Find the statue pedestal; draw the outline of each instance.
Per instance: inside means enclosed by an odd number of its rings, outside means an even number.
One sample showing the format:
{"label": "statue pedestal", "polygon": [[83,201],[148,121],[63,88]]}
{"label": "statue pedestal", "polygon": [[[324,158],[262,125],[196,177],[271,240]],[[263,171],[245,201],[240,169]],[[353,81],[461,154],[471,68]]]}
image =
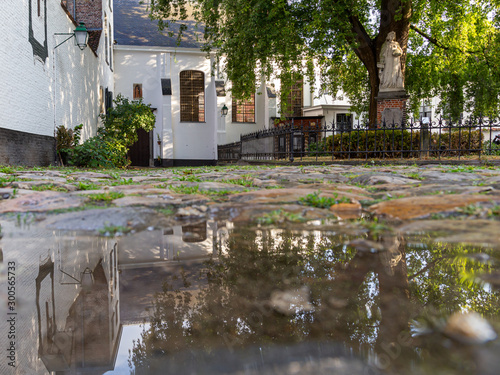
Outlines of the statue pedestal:
{"label": "statue pedestal", "polygon": [[409,96],[407,94],[405,90],[384,89],[380,89],[377,98],[377,124],[379,128],[385,124],[388,127],[402,128],[400,126],[406,122],[406,103]]}

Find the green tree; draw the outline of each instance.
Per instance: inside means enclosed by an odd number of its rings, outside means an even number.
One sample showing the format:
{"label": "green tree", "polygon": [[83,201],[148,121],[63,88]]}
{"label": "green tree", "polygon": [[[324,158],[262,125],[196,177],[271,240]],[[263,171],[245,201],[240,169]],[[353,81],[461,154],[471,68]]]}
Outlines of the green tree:
{"label": "green tree", "polygon": [[[67,155],[69,165],[93,167],[108,167],[110,168],[127,166],[130,162],[127,157],[128,150],[137,140],[137,129],[143,129],[146,131],[150,131],[154,129],[155,121],[155,116],[150,105],[144,104],[141,99],[132,101],[122,95],[118,95],[114,101],[115,106],[109,109],[107,114],[101,116],[105,126],[98,128],[96,135],[89,138],[80,144],[81,131],[82,125],[76,126],[71,147],[59,150],[63,155]],[[64,134],[62,129],[58,129],[59,138],[63,138]],[[68,147],[68,140],[64,145]]]}
{"label": "green tree", "polygon": [[[205,0],[193,2],[186,0],[151,0],[151,18],[159,20],[160,29],[167,27],[176,20],[181,23],[181,34],[194,19],[204,25],[205,49],[227,58],[225,67],[228,77],[233,83],[233,95],[244,98],[254,91],[256,83],[263,77],[269,78],[278,68],[283,87],[290,87],[303,72],[313,81],[315,75],[314,66],[318,63],[323,74],[321,86],[333,95],[341,87],[358,110],[369,108],[369,123],[376,121],[376,99],[380,82],[377,65],[382,47],[388,33],[394,30],[403,52],[401,58],[403,75],[406,79],[406,88],[413,97],[414,106],[422,98],[440,94],[449,107],[447,112],[455,116],[465,108],[494,115],[498,110],[499,78],[498,61],[499,57],[498,0],[480,0],[472,2],[449,0],[273,0]],[[288,96],[285,88],[281,96]]]}
{"label": "green tree", "polygon": [[115,106],[109,109],[107,114],[102,115],[106,135],[117,140],[127,148],[133,145],[138,140],[137,130],[142,129],[149,132],[154,129],[155,123],[155,116],[150,105],[142,102],[142,98],[138,100],[131,100],[119,94],[114,101]]}

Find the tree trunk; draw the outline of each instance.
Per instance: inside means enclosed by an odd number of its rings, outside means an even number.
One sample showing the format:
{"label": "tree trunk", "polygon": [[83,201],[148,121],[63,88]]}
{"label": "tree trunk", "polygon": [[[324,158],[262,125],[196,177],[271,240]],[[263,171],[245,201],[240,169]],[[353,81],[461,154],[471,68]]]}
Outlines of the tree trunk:
{"label": "tree trunk", "polygon": [[375,128],[377,120],[377,97],[380,83],[377,64],[379,60],[381,49],[385,41],[387,34],[391,31],[396,32],[396,39],[402,49],[403,53],[401,57],[401,70],[404,81],[406,66],[406,57],[412,8],[410,0],[382,0],[380,11],[381,19],[378,33],[372,40],[358,18],[353,16],[349,17],[353,33],[356,35],[354,51],[366,68],[369,74],[370,88],[369,113],[368,119],[370,128]]}

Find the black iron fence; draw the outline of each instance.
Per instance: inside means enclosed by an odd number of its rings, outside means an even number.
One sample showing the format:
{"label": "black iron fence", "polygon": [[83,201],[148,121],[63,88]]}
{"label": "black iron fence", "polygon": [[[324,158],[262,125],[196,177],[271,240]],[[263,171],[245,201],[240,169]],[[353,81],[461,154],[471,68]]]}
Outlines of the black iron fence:
{"label": "black iron fence", "polygon": [[500,155],[500,124],[497,120],[480,118],[472,119],[454,122],[441,119],[434,122],[411,121],[402,125],[385,123],[372,127],[367,124],[344,122],[334,123],[324,126],[320,125],[314,126],[296,119],[283,122],[278,127],[240,136],[240,141],[218,147],[218,161],[233,162],[239,160],[301,160],[312,161],[349,159],[432,158],[452,157],[459,159],[466,156]]}

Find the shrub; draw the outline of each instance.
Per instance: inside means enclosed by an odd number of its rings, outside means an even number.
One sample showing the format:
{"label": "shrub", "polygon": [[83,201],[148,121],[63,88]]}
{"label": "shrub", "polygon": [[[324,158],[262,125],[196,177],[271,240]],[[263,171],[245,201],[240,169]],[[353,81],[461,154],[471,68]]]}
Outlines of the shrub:
{"label": "shrub", "polygon": [[88,139],[80,145],[82,124],[74,128],[72,143],[68,146],[68,137],[66,137],[63,130],[60,131],[61,138],[65,143],[65,147],[60,150],[60,154],[66,153],[69,165],[89,167],[105,167],[109,168],[120,167],[125,167],[130,163],[127,158],[128,148],[137,141],[137,130],[141,128],[147,131],[154,129],[155,117],[150,106],[143,103],[142,99],[137,101],[131,101],[119,94],[115,100],[115,107],[110,109],[106,115],[101,116],[105,127],[98,128],[97,135]]}
{"label": "shrub", "polygon": [[[356,158],[407,157],[418,157],[421,146],[421,138],[420,131],[415,131],[395,129],[378,129],[376,130],[356,130],[330,136],[325,139],[325,150],[331,155],[333,146],[333,155],[337,158]],[[452,133],[444,132],[440,133],[436,132],[431,132],[429,150],[431,156],[452,156],[460,154],[462,155],[468,150],[480,150],[483,136],[480,131],[463,129]],[[447,151],[449,150],[460,150],[458,151]]]}
{"label": "shrub", "polygon": [[322,156],[327,155],[327,143],[326,139],[323,139],[318,142],[314,142],[309,144],[308,147],[308,152],[310,156]]}
{"label": "shrub", "polygon": [[63,164],[66,164],[68,160],[68,150],[74,147],[74,134],[72,129],[68,129],[62,125],[56,128],[56,149],[58,153]]}
{"label": "shrub", "polygon": [[106,134],[105,128],[98,129],[97,135],[88,139],[83,143],[75,146],[69,150],[69,164],[77,166],[94,167],[96,168],[101,167],[109,168],[120,167],[126,167],[129,163],[127,156],[128,148],[118,140]]}
{"label": "shrub", "polygon": [[494,142],[486,141],[483,144],[483,154],[485,155],[500,156],[500,144],[495,144]]}
{"label": "shrub", "polygon": [[128,98],[118,95],[114,101],[115,106],[109,109],[107,115],[101,115],[107,135],[119,141],[127,147],[132,146],[137,140],[137,130],[141,128],[148,132],[154,129],[155,121],[155,117],[150,106],[142,102],[142,99],[130,101]]}

